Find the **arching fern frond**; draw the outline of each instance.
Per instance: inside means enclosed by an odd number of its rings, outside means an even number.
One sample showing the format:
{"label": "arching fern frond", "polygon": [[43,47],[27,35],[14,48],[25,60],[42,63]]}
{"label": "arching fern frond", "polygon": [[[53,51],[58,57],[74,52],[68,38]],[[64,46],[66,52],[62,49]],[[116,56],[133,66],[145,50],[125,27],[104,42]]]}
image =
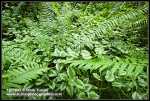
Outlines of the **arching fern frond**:
{"label": "arching fern frond", "polygon": [[46,71],[48,69],[46,65],[47,64],[38,64],[34,62],[29,62],[25,64],[24,63],[23,67],[18,67],[15,69],[10,69],[8,70],[6,76],[5,74],[2,76],[9,78],[10,80],[8,82],[18,83],[19,84],[28,82],[29,80],[36,79],[39,73],[40,75],[41,73]]}
{"label": "arching fern frond", "polygon": [[104,34],[105,34],[109,31],[114,29],[114,28],[123,24],[125,24],[125,22],[130,21],[135,21],[139,20],[143,18],[143,16],[147,10],[149,8],[147,7],[146,7],[141,10],[133,11],[127,14],[124,14],[120,16],[118,16],[111,18],[108,20],[104,22],[100,23],[99,27],[98,28],[94,30],[93,34],[97,35],[99,37]]}
{"label": "arching fern frond", "polygon": [[[21,67],[16,67],[15,69],[11,68],[5,73],[3,73],[2,80],[3,78],[3,82],[2,86],[3,92],[6,92],[6,89],[13,88],[21,88],[24,87],[19,84],[28,83],[30,80],[35,79],[37,78],[39,74],[43,74],[42,73],[47,71],[48,70],[47,65],[48,64],[42,63],[44,64],[38,64],[35,62],[27,62],[27,63],[22,66],[24,67],[19,66]],[[5,93],[2,95],[6,97],[6,93]]]}
{"label": "arching fern frond", "polygon": [[[147,68],[147,64],[143,63],[144,64],[140,64],[135,62],[129,62],[127,59],[126,61],[124,60],[116,61],[118,60],[113,60],[106,58],[100,58],[98,59],[79,60],[63,60],[62,63],[69,64],[70,64],[71,68],[73,65],[73,67],[77,67],[82,70],[85,71],[90,70],[92,72],[93,70],[97,70],[98,69],[100,73],[103,72],[105,71],[103,70],[109,70],[113,75],[114,73],[117,77],[121,77],[121,75],[124,75],[124,79],[125,78],[129,76],[130,76],[134,79],[138,78],[137,77],[142,71],[146,66]],[[126,72],[125,74],[123,73]]]}

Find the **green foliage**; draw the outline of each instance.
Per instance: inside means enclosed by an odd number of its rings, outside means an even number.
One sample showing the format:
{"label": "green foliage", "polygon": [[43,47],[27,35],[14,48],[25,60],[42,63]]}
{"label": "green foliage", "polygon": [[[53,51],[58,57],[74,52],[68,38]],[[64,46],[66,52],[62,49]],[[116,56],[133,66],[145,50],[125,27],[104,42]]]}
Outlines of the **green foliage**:
{"label": "green foliage", "polygon": [[[2,2],[2,98],[5,99],[148,99],[148,25],[148,2]],[[52,95],[48,96],[44,95],[40,96],[8,96],[7,93],[9,88],[32,89],[47,89],[50,93],[54,92],[61,93],[61,96],[54,96]]]}
{"label": "green foliage", "polygon": [[[103,71],[104,73],[104,70],[107,70],[105,78],[108,81],[113,81],[116,79],[113,77],[117,77],[117,79],[123,78],[126,79],[128,77],[135,80],[142,71],[144,68],[148,68],[144,66],[148,65],[146,64],[139,64],[135,62],[128,62],[131,60],[124,60],[120,59],[119,61],[115,60],[117,59],[111,60],[108,58],[103,58],[105,57],[97,59],[80,60],[63,60],[62,63],[68,64],[69,62],[71,67],[74,66],[74,67],[79,66],[77,67],[81,69],[85,72],[89,70],[92,72],[94,70],[99,70],[99,72],[101,75]],[[99,78],[100,81],[100,76],[98,74],[94,73],[93,72],[93,76],[97,79]],[[111,79],[109,80],[109,78],[113,78]]]}

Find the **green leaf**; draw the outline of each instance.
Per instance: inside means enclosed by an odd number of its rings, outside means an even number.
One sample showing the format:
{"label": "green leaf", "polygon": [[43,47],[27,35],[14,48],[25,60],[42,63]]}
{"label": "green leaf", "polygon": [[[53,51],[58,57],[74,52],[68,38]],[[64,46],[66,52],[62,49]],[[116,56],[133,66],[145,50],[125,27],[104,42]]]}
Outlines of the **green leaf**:
{"label": "green leaf", "polygon": [[61,79],[59,76],[55,77],[54,81],[55,80],[57,82],[58,82],[62,81],[62,77]]}
{"label": "green leaf", "polygon": [[127,70],[127,72],[125,76],[125,77],[129,76],[135,67],[135,65],[134,64],[130,64]]}
{"label": "green leaf", "polygon": [[131,83],[127,83],[127,88],[130,89],[134,87],[135,86],[134,82],[129,82]]}
{"label": "green leaf", "polygon": [[80,64],[84,61],[80,60],[74,60],[70,65],[70,67],[75,66],[81,65]]}
{"label": "green leaf", "polygon": [[60,51],[60,56],[62,57],[66,57],[67,54],[63,51]]}
{"label": "green leaf", "polygon": [[120,64],[119,64],[117,61],[111,70],[112,74],[113,73],[118,69]]}
{"label": "green leaf", "polygon": [[86,90],[84,91],[87,92],[88,92],[92,89],[93,85],[89,84],[85,84],[84,86]]}
{"label": "green leaf", "polygon": [[113,76],[113,72],[112,74],[108,69],[105,76],[105,79],[109,82],[113,82],[115,79],[114,74]]}
{"label": "green leaf", "polygon": [[113,81],[112,86],[121,88],[123,86],[122,83],[118,82],[114,82]]}
{"label": "green leaf", "polygon": [[68,52],[67,56],[70,56],[76,58],[80,55],[77,53],[76,53],[69,48],[67,48],[67,52]]}
{"label": "green leaf", "polygon": [[126,68],[128,64],[124,63],[123,63],[119,69],[118,77],[119,76],[120,77],[123,73],[124,69]]}
{"label": "green leaf", "polygon": [[66,88],[67,93],[72,97],[74,93],[74,89],[72,85],[68,85]]}
{"label": "green leaf", "polygon": [[141,100],[142,98],[136,91],[132,93],[132,98],[135,100]]}
{"label": "green leaf", "polygon": [[68,67],[67,69],[67,73],[70,78],[74,78],[75,74],[75,72],[73,68],[72,67]]}
{"label": "green leaf", "polygon": [[138,65],[135,70],[134,73],[134,79],[136,79],[136,78],[139,74],[140,73],[142,72],[143,68],[143,66]]}
{"label": "green leaf", "polygon": [[100,58],[101,55],[106,53],[104,50],[103,46],[102,48],[95,48],[96,55],[97,54]]}
{"label": "green leaf", "polygon": [[91,42],[88,42],[86,45],[91,49],[93,49],[94,46],[93,45]]}
{"label": "green leaf", "polygon": [[91,59],[92,57],[90,53],[86,50],[82,50],[81,52],[82,58],[87,59]]}
{"label": "green leaf", "polygon": [[128,90],[126,91],[129,91],[135,86],[137,85],[133,82],[135,81],[131,82],[123,83],[122,86]]}
{"label": "green leaf", "polygon": [[29,67],[28,69],[27,65],[24,64],[23,67],[24,65],[25,70],[29,70]]}
{"label": "green leaf", "polygon": [[93,85],[92,84],[92,89],[94,89],[98,90],[98,87],[97,87]]}
{"label": "green leaf", "polygon": [[46,75],[45,75],[41,78],[45,81],[43,82],[48,82],[49,81],[49,77]]}
{"label": "green leaf", "polygon": [[89,62],[87,60],[83,60],[80,64],[78,68],[81,68]]}
{"label": "green leaf", "polygon": [[74,78],[68,78],[68,84],[72,86],[75,86],[76,85],[75,80]]}
{"label": "green leaf", "polygon": [[93,59],[89,61],[86,65],[81,68],[86,71],[86,70],[91,69],[91,68],[94,64],[95,63],[95,59]]}
{"label": "green leaf", "polygon": [[89,92],[88,93],[88,98],[91,99],[99,99],[100,97],[98,94],[93,91]]}
{"label": "green leaf", "polygon": [[38,79],[35,83],[35,85],[41,85],[44,81],[42,79]]}
{"label": "green leaf", "polygon": [[50,77],[54,77],[58,75],[57,74],[55,70],[51,70],[48,76]]}
{"label": "green leaf", "polygon": [[144,87],[149,85],[146,83],[148,82],[144,81],[144,79],[138,78],[138,83],[139,85]]}
{"label": "green leaf", "polygon": [[55,80],[51,81],[50,82],[48,85],[50,88],[50,89],[54,89],[56,85],[57,84],[53,81]]}
{"label": "green leaf", "polygon": [[61,92],[62,91],[65,90],[66,86],[66,84],[67,83],[63,82],[60,87]]}
{"label": "green leaf", "polygon": [[60,72],[62,70],[63,66],[63,64],[59,63],[57,63],[56,66],[55,66],[57,71]]}
{"label": "green leaf", "polygon": [[80,92],[77,96],[78,99],[86,99],[86,94],[84,92]]}
{"label": "green leaf", "polygon": [[68,78],[67,74],[65,73],[60,73],[59,76],[62,80],[67,80]]}
{"label": "green leaf", "polygon": [[96,54],[101,55],[102,55],[102,49],[100,48],[95,48],[95,50]]}
{"label": "green leaf", "polygon": [[77,79],[75,80],[76,86],[80,89],[84,89],[84,85],[83,81],[79,80],[81,79]]}
{"label": "green leaf", "polygon": [[104,60],[106,61],[105,64],[103,63],[104,64],[100,69],[100,70],[98,71],[103,72],[101,71],[107,68],[113,64],[113,62],[112,61]]}
{"label": "green leaf", "polygon": [[87,83],[89,83],[89,78],[84,78],[83,82],[86,84]]}
{"label": "green leaf", "polygon": [[93,69],[97,70],[96,69],[104,64],[104,63],[101,59],[97,61],[96,59],[95,62],[91,68],[90,67],[90,71],[91,73]]}
{"label": "green leaf", "polygon": [[96,78],[98,80],[100,80],[100,76],[96,73],[92,73],[95,79]]}
{"label": "green leaf", "polygon": [[57,49],[55,49],[53,55],[54,56],[60,56],[60,51]]}

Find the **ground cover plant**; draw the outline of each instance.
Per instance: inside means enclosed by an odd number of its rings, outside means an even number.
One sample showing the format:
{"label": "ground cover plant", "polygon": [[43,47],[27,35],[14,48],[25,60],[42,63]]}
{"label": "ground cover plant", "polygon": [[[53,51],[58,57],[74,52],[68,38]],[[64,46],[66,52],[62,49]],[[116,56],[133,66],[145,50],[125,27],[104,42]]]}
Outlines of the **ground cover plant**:
{"label": "ground cover plant", "polygon": [[[149,88],[148,87],[148,2],[1,2],[2,12],[2,92],[2,98],[5,99],[148,99]],[[48,92],[60,94],[59,96],[53,95],[30,96],[24,95],[8,95],[9,89],[26,89],[30,90],[39,89],[47,89]],[[14,94],[17,91],[13,91]]]}

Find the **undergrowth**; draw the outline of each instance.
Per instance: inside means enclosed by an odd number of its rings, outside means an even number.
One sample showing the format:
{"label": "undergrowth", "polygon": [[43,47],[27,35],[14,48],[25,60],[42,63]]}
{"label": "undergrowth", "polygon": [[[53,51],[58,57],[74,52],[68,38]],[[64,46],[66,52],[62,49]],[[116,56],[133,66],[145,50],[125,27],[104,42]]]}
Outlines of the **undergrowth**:
{"label": "undergrowth", "polygon": [[[2,98],[5,99],[148,99],[148,25],[148,2],[2,2],[2,76]],[[14,89],[48,89],[48,92],[52,92],[61,93],[61,96],[45,96],[47,95],[39,96],[13,96],[8,95],[8,89]]]}

